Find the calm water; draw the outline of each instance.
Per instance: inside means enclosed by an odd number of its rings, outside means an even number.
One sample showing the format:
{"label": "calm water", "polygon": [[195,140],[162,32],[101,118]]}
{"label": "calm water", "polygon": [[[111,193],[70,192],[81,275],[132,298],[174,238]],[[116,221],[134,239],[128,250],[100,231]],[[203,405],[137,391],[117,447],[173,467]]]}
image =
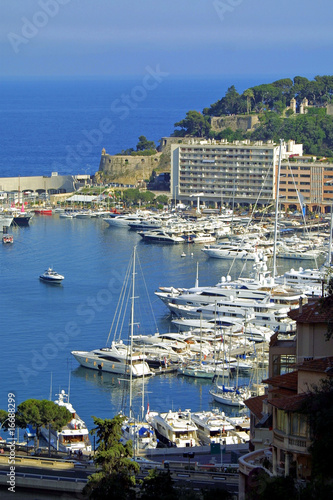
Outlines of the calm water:
{"label": "calm water", "polygon": [[[161,137],[170,135],[174,130],[174,124],[183,119],[189,110],[201,111],[223,97],[228,87],[234,84],[240,93],[249,86],[263,83],[264,78],[252,79],[190,78],[160,77],[159,83],[150,78],[148,91],[144,87],[144,77],[108,80],[63,80],[59,81],[43,80],[6,80],[0,82],[0,125],[1,131],[0,176],[50,175],[53,170],[61,174],[95,173],[98,169],[101,151],[104,146],[109,154],[114,154],[128,148],[135,148],[139,135],[144,135],[157,144]],[[106,128],[100,125],[106,119]]]}
{"label": "calm water", "polygon": [[[35,216],[29,228],[13,228],[14,244],[0,246],[2,360],[0,367],[0,408],[6,408],[7,392],[15,392],[18,404],[28,398],[48,399],[52,379],[52,398],[63,388],[67,390],[70,377],[71,402],[90,427],[92,423],[91,416],[111,417],[121,409],[128,384],[109,373],[101,375],[94,371],[82,368],[70,354],[72,350],[88,350],[105,345],[116,308],[121,288],[134,246],[137,245],[138,265],[135,309],[137,322],[136,333],[148,333],[173,331],[167,309],[153,293],[161,285],[194,286],[197,262],[199,262],[199,282],[203,285],[216,283],[229,267],[219,259],[209,259],[200,251],[200,246],[174,246],[143,243],[137,234],[124,228],[111,228],[101,220],[65,220],[55,215],[51,217]],[[206,409],[213,405],[209,393],[210,383],[171,375],[162,375],[147,379],[145,390],[145,407],[149,400],[150,409],[189,408],[193,410]],[[62,286],[52,286],[39,281],[38,277],[49,265],[66,277]],[[142,395],[142,381],[134,381],[134,409],[139,414]],[[184,249],[188,253],[185,259],[180,256]],[[231,275],[236,276],[240,271],[240,267]],[[123,337],[128,338],[126,328]]]}

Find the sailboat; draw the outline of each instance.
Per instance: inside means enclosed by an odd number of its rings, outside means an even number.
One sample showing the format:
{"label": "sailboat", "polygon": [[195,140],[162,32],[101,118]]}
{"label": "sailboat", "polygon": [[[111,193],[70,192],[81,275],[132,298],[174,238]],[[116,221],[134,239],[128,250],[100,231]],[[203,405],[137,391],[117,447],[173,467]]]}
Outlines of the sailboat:
{"label": "sailboat", "polygon": [[[121,443],[125,443],[130,440],[133,442],[134,457],[139,450],[155,449],[158,445],[159,440],[157,439],[155,431],[151,425],[147,421],[144,414],[144,409],[145,379],[143,375],[142,380],[142,395],[141,418],[135,419],[132,404],[132,378],[130,375],[129,413],[129,417],[124,419],[121,429],[122,436],[120,440]],[[148,405],[147,413],[149,414],[149,403]]]}
{"label": "sailboat", "polygon": [[[193,361],[189,363],[186,363],[181,366],[177,370],[179,374],[191,377],[198,378],[210,379],[211,380],[218,375],[222,377],[226,377],[230,376],[230,368],[223,366],[222,368],[219,363],[217,363],[214,356],[214,364],[206,363],[203,358],[202,347],[202,314],[200,317],[200,356],[199,361]],[[214,352],[215,350],[215,341],[214,343]]]}
{"label": "sailboat", "polygon": [[[133,290],[132,297],[130,326],[131,326],[130,346],[126,345],[122,340],[118,341],[112,341],[111,346],[99,348],[89,351],[72,351],[71,353],[80,364],[81,366],[103,372],[108,372],[133,377],[140,377],[154,374],[146,361],[146,356],[138,352],[133,352],[133,338],[134,316],[134,307],[135,267],[135,261],[136,247],[134,247],[132,258],[129,269],[132,263],[133,274],[132,285]],[[129,282],[129,273],[127,273],[127,277],[119,299],[118,305],[122,304],[128,290]],[[119,317],[115,317],[112,324],[118,325]],[[123,312],[120,309],[119,316]],[[112,329],[111,325],[109,337]]]}
{"label": "sailboat", "polygon": [[[236,382],[234,386],[227,386],[218,384],[219,376],[217,376],[215,385],[211,388],[209,392],[213,397],[214,400],[219,403],[230,406],[239,407],[245,407],[244,399],[245,400],[251,397],[251,393],[249,388],[243,388],[238,386],[239,365],[237,362],[236,378]],[[224,356],[223,361],[224,363]]]}

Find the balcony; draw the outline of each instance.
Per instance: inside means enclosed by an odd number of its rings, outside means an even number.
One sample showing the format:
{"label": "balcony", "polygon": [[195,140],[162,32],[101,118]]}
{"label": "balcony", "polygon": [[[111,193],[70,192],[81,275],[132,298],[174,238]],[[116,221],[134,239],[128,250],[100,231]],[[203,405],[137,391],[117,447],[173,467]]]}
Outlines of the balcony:
{"label": "balcony", "polygon": [[248,476],[255,468],[261,467],[268,475],[272,477],[273,475],[270,469],[272,468],[272,453],[271,448],[267,448],[259,450],[247,454],[239,458],[238,462],[239,464],[239,472],[246,476]]}
{"label": "balcony", "polygon": [[273,444],[287,452],[294,453],[300,453],[309,454],[308,449],[311,444],[311,440],[307,437],[297,436],[286,434],[282,431],[274,429],[273,434]]}

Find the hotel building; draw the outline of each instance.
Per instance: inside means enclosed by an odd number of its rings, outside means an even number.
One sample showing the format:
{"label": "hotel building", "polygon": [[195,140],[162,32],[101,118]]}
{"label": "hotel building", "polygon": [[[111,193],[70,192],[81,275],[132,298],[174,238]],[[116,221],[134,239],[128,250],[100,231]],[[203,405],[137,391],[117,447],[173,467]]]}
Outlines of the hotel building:
{"label": "hotel building", "polygon": [[[275,203],[276,198],[279,151],[280,146],[272,141],[265,142],[259,141],[252,143],[248,140],[229,143],[225,140],[218,141],[210,140],[190,139],[180,143],[171,145],[171,192],[173,200],[194,206],[197,201],[216,209],[224,204],[233,204],[266,206]],[[309,210],[319,207],[322,212],[329,211],[333,198],[333,165],[317,161],[312,157],[303,157],[303,146],[290,140],[282,143],[281,173],[280,180],[280,195],[281,203],[284,208],[300,208],[299,193],[303,202],[308,206]],[[332,185],[326,184],[332,181]]]}

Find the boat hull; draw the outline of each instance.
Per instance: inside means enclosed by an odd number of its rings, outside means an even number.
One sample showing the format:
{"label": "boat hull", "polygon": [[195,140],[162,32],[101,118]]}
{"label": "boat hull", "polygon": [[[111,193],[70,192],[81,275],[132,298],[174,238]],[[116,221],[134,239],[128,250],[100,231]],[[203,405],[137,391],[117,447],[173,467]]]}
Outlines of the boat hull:
{"label": "boat hull", "polygon": [[[102,372],[106,372],[126,376],[130,376],[130,372],[131,366],[129,362],[124,362],[108,361],[104,359],[100,359],[96,356],[92,355],[91,352],[79,351],[72,351],[72,354],[76,360],[80,363],[81,366]],[[132,366],[132,377],[139,377],[152,375],[153,373],[146,362],[141,363]]]}
{"label": "boat hull", "polygon": [[239,398],[235,393],[228,393],[218,392],[211,390],[210,393],[213,396],[214,400],[221,404],[236,407],[245,407],[245,403],[244,403],[243,399]]}

